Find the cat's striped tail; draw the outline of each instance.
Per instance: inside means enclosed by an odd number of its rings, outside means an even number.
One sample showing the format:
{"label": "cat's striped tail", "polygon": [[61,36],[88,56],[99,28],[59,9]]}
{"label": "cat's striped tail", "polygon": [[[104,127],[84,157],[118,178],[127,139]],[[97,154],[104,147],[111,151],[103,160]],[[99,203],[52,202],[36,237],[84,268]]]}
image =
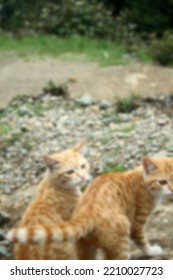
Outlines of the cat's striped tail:
{"label": "cat's striped tail", "polygon": [[6,237],[9,241],[13,242],[17,242],[25,244],[26,243],[31,243],[42,244],[61,241],[76,240],[80,238],[85,236],[93,230],[94,226],[94,221],[93,219],[88,217],[89,216],[83,216],[81,217],[76,217],[68,221],[65,221],[61,222],[57,225],[48,225],[28,226],[19,228],[15,228],[8,232]]}

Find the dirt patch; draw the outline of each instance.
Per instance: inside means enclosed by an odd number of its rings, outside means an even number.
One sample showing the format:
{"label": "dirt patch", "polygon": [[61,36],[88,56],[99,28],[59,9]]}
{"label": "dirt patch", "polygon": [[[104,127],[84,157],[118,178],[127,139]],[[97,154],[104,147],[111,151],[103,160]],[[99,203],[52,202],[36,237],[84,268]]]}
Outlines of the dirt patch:
{"label": "dirt patch", "polygon": [[92,96],[99,100],[104,99],[114,100],[118,97],[124,97],[132,94],[143,95],[154,95],[167,94],[173,92],[173,69],[150,65],[142,65],[138,63],[134,63],[127,66],[117,66],[101,67],[96,63],[81,60],[73,61],[59,59],[47,57],[43,58],[36,57],[22,58],[13,53],[0,55],[0,107],[5,107],[13,97],[20,94],[37,95],[50,79],[57,83],[68,83],[69,88],[72,98],[83,94]]}

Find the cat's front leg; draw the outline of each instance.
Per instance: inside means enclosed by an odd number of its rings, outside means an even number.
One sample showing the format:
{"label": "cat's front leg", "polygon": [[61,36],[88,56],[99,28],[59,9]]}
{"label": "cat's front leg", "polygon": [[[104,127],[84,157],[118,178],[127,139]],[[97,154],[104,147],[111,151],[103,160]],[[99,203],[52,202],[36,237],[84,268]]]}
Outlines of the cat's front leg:
{"label": "cat's front leg", "polygon": [[137,226],[132,232],[131,236],[133,240],[141,249],[144,253],[146,255],[151,257],[154,256],[162,255],[163,253],[163,252],[162,248],[158,245],[157,244],[151,245],[147,239],[144,229],[142,226]]}

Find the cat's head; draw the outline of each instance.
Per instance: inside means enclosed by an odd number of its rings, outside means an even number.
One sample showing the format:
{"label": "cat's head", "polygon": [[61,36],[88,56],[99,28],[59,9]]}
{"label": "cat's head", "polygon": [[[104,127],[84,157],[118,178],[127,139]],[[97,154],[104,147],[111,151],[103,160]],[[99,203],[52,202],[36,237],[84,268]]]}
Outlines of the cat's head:
{"label": "cat's head", "polygon": [[153,196],[164,195],[168,195],[173,194],[173,185],[170,180],[169,178],[169,174],[166,173],[159,165],[154,162],[154,160],[147,156],[145,157],[144,157],[142,162],[143,170],[143,175],[145,183],[147,189]]}
{"label": "cat's head", "polygon": [[56,154],[48,155],[44,157],[44,160],[46,164],[51,180],[53,180],[56,185],[65,186],[70,188],[82,186],[84,184],[88,181],[90,176],[89,173],[89,164],[87,160],[82,154],[87,146],[85,146],[86,142],[85,140],[79,144],[72,148],[61,152]]}

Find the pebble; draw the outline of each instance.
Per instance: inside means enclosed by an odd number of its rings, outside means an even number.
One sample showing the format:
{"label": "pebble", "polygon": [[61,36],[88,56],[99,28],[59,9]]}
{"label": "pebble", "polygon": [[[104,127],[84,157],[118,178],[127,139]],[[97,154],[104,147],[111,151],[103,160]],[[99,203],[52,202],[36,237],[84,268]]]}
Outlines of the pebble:
{"label": "pebble", "polygon": [[0,242],[4,241],[5,239],[4,233],[0,230]]}
{"label": "pebble", "polygon": [[1,189],[3,193],[6,194],[10,194],[11,192],[11,187],[7,185],[0,185],[0,191]]}
{"label": "pebble", "polygon": [[91,111],[94,113],[99,113],[100,109],[99,106],[95,105],[92,105],[91,107]]}
{"label": "pebble", "polygon": [[106,100],[102,100],[99,105],[99,107],[101,110],[105,110],[111,107],[112,105],[113,107],[112,103]]}
{"label": "pebble", "polygon": [[0,245],[0,256],[3,257],[7,256],[8,255],[8,251],[6,246],[2,245]]}
{"label": "pebble", "polygon": [[87,95],[84,95],[82,96],[76,100],[77,103],[83,106],[90,106],[94,104],[95,102],[93,98],[91,96]]}
{"label": "pebble", "polygon": [[145,145],[146,144],[142,141],[138,141],[137,143],[139,147],[144,147]]}
{"label": "pebble", "polygon": [[168,121],[168,119],[166,118],[162,118],[158,119],[157,123],[161,126],[165,125]]}
{"label": "pebble", "polygon": [[8,214],[4,212],[0,212],[0,226],[4,224],[5,223],[7,223],[10,219],[9,215]]}
{"label": "pebble", "polygon": [[23,116],[26,115],[32,116],[34,114],[30,111],[32,110],[30,110],[24,105],[20,107],[19,107],[18,111],[19,115]]}
{"label": "pebble", "polygon": [[120,120],[123,122],[130,122],[132,119],[132,115],[128,114],[121,114],[119,113]]}
{"label": "pebble", "polygon": [[103,118],[102,121],[104,124],[109,124],[114,120],[110,117],[105,117],[107,118]]}

